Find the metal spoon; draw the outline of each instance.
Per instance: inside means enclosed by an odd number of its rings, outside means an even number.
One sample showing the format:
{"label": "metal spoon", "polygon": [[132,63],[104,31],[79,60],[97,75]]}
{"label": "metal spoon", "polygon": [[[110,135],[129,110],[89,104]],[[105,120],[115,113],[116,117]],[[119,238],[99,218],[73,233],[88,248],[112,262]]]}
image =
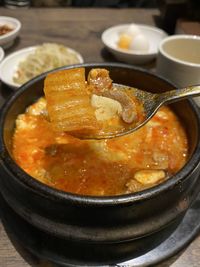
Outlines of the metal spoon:
{"label": "metal spoon", "polygon": [[163,92],[165,93],[152,93],[141,90],[127,86],[118,84],[113,84],[113,87],[116,88],[121,89],[126,88],[130,90],[132,90],[133,95],[135,95],[138,99],[138,100],[142,102],[144,109],[145,116],[144,121],[143,121],[138,125],[130,129],[118,132],[106,134],[100,134],[93,136],[85,136],[81,138],[83,139],[108,139],[117,137],[132,133],[133,132],[140,128],[150,120],[156,112],[163,104],[167,104],[178,101],[184,98],[192,97],[200,95],[200,85],[189,86],[181,89],[179,89]]}

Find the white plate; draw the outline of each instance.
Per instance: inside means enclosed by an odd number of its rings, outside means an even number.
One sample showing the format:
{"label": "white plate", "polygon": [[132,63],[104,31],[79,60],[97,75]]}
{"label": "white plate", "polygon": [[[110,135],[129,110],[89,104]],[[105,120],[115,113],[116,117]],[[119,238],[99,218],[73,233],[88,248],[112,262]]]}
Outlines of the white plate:
{"label": "white plate", "polygon": [[[14,74],[16,73],[18,66],[18,65],[21,61],[25,60],[28,55],[34,52],[37,47],[38,46],[34,46],[26,48],[13,53],[8,56],[1,62],[0,67],[0,80],[4,83],[11,87],[11,88],[16,89],[21,86],[13,81]],[[81,55],[73,49],[66,47],[69,51],[76,54],[78,58],[79,62],[79,63],[83,63],[83,59]]]}
{"label": "white plate", "polygon": [[0,63],[3,59],[5,54],[4,55],[4,51],[2,47],[0,47]]}
{"label": "white plate", "polygon": [[13,30],[5,34],[0,36],[0,46],[1,46],[5,49],[10,47],[13,43],[15,39],[18,35],[20,33],[21,27],[21,23],[18,19],[11,17],[4,16],[0,16],[0,25],[7,25],[14,29]]}
{"label": "white plate", "polygon": [[146,26],[148,25],[134,24],[137,25],[140,29],[142,34],[146,37],[148,41],[150,46],[148,51],[139,53],[140,52],[134,52],[130,50],[124,50],[117,47],[117,41],[118,43],[120,33],[124,31],[131,24],[122,24],[120,25],[114,26],[104,31],[102,35],[102,41],[109,51],[120,61],[121,61],[132,64],[143,64],[148,62],[155,58],[158,52],[158,47],[162,39],[163,39],[168,36],[167,35],[164,31],[156,27]]}

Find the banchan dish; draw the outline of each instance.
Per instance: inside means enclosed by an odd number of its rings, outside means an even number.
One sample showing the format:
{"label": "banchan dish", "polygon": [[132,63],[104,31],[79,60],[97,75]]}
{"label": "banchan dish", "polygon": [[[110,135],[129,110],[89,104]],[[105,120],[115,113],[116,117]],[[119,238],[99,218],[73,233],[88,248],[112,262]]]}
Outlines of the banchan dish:
{"label": "banchan dish", "polygon": [[[31,104],[43,94],[43,84],[46,74],[42,74],[21,87],[3,106],[0,122],[1,128],[0,150],[1,154],[1,170],[0,189],[3,197],[18,217],[35,230],[32,232],[40,238],[40,246],[34,243],[29,244],[32,252],[43,254],[42,257],[46,257],[53,262],[57,259],[64,264],[70,263],[79,265],[84,264],[92,265],[111,264],[129,259],[150,249],[169,235],[172,228],[179,221],[198,194],[200,185],[199,179],[200,143],[199,139],[200,129],[200,119],[197,108],[193,101],[186,100],[170,105],[180,118],[186,127],[189,143],[189,160],[182,170],[165,182],[153,188],[132,194],[110,197],[89,197],[66,193],[48,187],[29,176],[18,167],[12,158],[11,149],[11,141],[17,115],[24,112],[25,108]],[[127,65],[110,63],[102,63],[98,64],[90,64],[76,65],[85,67],[87,72],[93,67],[103,67],[109,70],[114,81],[154,92],[159,92],[174,89],[172,84],[146,71]]]}

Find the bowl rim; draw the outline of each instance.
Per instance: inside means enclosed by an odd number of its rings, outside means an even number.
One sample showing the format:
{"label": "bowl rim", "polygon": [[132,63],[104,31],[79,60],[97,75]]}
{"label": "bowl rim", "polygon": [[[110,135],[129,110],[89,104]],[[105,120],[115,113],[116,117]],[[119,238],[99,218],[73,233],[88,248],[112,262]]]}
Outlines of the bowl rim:
{"label": "bowl rim", "polygon": [[160,53],[164,56],[169,60],[173,61],[173,62],[181,64],[187,66],[195,68],[195,67],[200,68],[200,63],[194,63],[187,61],[176,58],[172,56],[163,49],[163,46],[168,43],[175,40],[195,40],[200,42],[200,36],[196,35],[180,34],[176,34],[178,35],[169,36],[162,40],[159,45],[159,53]]}
{"label": "bowl rim", "polygon": [[[0,65],[2,61],[3,61],[5,54],[4,50],[0,45]],[[1,79],[0,78],[0,80],[1,80]]]}
{"label": "bowl rim", "polygon": [[13,17],[5,16],[0,16],[0,22],[1,20],[1,19],[5,19],[9,21],[14,23],[15,24],[15,28],[11,31],[1,36],[0,37],[0,43],[3,39],[4,40],[12,36],[15,36],[16,32],[17,34],[21,28],[21,22],[17,19]]}
{"label": "bowl rim", "polygon": [[[106,46],[110,49],[111,49],[117,52],[125,55],[136,56],[153,56],[157,54],[158,52],[159,51],[154,51],[150,52],[146,51],[147,52],[142,52],[136,51],[126,50],[112,46],[107,40],[107,35],[108,35],[110,31],[116,30],[121,27],[126,27],[130,25],[132,23],[128,23],[124,24],[120,24],[112,26],[104,30],[101,36],[101,39],[105,46]],[[164,37],[162,38],[166,38],[168,35],[165,31],[155,26],[152,26],[144,24],[135,24],[138,26],[142,28],[148,29],[148,30],[159,33],[159,34],[163,34]]]}
{"label": "bowl rim", "polygon": [[[142,191],[128,194],[112,196],[96,196],[80,195],[62,191],[46,185],[40,182],[23,171],[15,162],[9,153],[4,142],[3,133],[3,127],[0,127],[0,157],[6,168],[12,175],[14,179],[16,179],[30,189],[38,194],[46,197],[47,198],[58,199],[62,201],[68,201],[78,204],[76,205],[85,204],[91,206],[96,206],[125,205],[129,203],[134,203],[153,198],[159,194],[165,192],[174,187],[183,180],[187,179],[188,174],[194,171],[199,163],[200,155],[199,153],[200,149],[200,115],[198,107],[193,100],[187,100],[189,103],[198,121],[198,139],[199,141],[196,146],[193,153],[190,158],[181,170],[172,177],[160,184],[151,188],[143,190]],[[126,68],[145,73],[147,75],[156,77],[176,88],[174,84],[170,82],[166,79],[150,71],[132,65],[121,63],[103,62],[105,63],[93,63],[77,64],[61,67],[44,73],[34,78],[23,85],[16,91],[11,96],[4,104],[1,109],[0,121],[0,125],[4,126],[4,120],[9,110],[16,99],[33,84],[38,81],[43,80],[48,73],[64,69],[70,69],[78,67],[113,67]]]}

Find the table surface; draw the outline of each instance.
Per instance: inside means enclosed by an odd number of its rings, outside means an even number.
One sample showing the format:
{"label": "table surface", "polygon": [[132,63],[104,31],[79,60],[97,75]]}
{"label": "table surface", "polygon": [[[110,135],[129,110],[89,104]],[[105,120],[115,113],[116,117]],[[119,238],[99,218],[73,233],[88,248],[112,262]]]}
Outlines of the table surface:
{"label": "table surface", "polygon": [[[2,7],[0,11],[1,16],[10,16],[18,18],[22,23],[22,28],[19,39],[18,37],[13,46],[5,51],[6,55],[25,47],[41,44],[44,42],[52,42],[61,43],[78,51],[82,54],[85,62],[97,62],[116,61],[105,49],[101,41],[101,33],[110,26],[122,23],[129,23],[133,22],[141,24],[156,25],[159,21],[160,11],[155,9],[116,9],[72,8],[68,7],[64,8],[40,8],[20,9],[10,10]],[[18,267],[39,266],[39,264],[31,264],[26,262],[17,251],[9,239],[0,220],[0,267]],[[158,265],[160,267],[200,267],[200,236],[197,236],[193,242],[177,255]],[[0,83],[0,104],[4,101],[12,91],[5,89]],[[155,66],[155,62],[151,63],[142,67],[152,70]],[[40,266],[48,266],[40,263]]]}

